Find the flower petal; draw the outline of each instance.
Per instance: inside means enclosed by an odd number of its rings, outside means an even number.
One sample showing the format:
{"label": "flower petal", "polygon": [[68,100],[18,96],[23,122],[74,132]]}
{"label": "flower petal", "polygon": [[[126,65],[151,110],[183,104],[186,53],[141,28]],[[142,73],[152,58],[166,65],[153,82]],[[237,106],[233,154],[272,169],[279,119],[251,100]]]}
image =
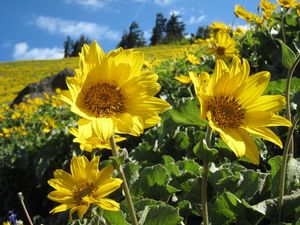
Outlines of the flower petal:
{"label": "flower petal", "polygon": [[100,207],[106,210],[113,211],[119,211],[120,209],[120,204],[115,201],[111,199],[105,198],[98,200],[98,202],[96,204]]}
{"label": "flower petal", "polygon": [[291,126],[291,122],[285,118],[281,116],[277,115],[273,113],[260,111],[246,111],[245,113],[245,117],[243,121],[243,125],[244,123],[247,127],[254,128],[252,127],[279,126],[285,126],[289,127]]}
{"label": "flower petal", "polygon": [[113,180],[111,182],[104,184],[103,183],[97,191],[96,194],[97,198],[102,198],[107,196],[111,193],[118,189],[121,185],[123,181],[121,179],[117,178],[113,178]]}
{"label": "flower petal", "polygon": [[248,111],[260,111],[276,113],[280,111],[285,105],[285,100],[284,96],[278,95],[265,95],[267,96],[262,96],[257,99],[257,100],[247,107],[245,108],[247,112]]}

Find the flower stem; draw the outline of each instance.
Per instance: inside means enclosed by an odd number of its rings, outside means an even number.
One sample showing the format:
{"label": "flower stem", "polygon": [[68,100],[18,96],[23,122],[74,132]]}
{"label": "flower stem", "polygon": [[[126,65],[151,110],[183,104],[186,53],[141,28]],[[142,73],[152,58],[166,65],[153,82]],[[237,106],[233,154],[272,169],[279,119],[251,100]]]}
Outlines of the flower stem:
{"label": "flower stem", "polygon": [[[300,54],[298,54],[298,55],[290,69],[289,68],[286,84],[285,96],[286,102],[286,112],[287,118],[290,122],[292,120],[291,116],[290,103],[290,88],[293,74],[296,68],[299,63],[300,59]],[[293,141],[293,137],[292,135],[291,144],[288,151],[289,152],[292,154],[294,153],[294,146]]]}
{"label": "flower stem", "polygon": [[27,209],[25,204],[24,199],[22,192],[19,192],[18,195],[19,198],[21,203],[26,216],[30,225],[33,225],[33,223]]}
{"label": "flower stem", "polygon": [[281,166],[280,177],[279,190],[278,209],[278,213],[277,218],[278,222],[281,221],[282,212],[283,200],[285,185],[285,180],[287,163],[289,148],[292,142],[293,133],[295,129],[297,122],[298,124],[299,118],[298,113],[297,113],[292,124],[292,126],[289,130],[287,138],[285,144],[284,148],[282,161]]}
{"label": "flower stem", "polygon": [[[203,166],[202,164],[203,170],[201,188],[201,197],[202,213],[203,223],[204,225],[208,225],[209,224],[208,215],[207,195],[207,191],[208,175],[208,161],[206,157],[203,157]],[[208,125],[207,128],[205,139],[206,143],[208,147],[211,147],[212,131],[212,130]]]}
{"label": "flower stem", "polygon": [[285,33],[284,22],[285,14],[286,10],[285,9],[282,13],[281,18],[281,28],[283,41],[286,45],[286,37]]}
{"label": "flower stem", "polygon": [[[130,215],[132,220],[132,224],[134,225],[138,225],[138,223],[134,207],[133,203],[129,189],[124,172],[121,166],[122,165],[117,165],[117,163],[115,163],[115,166],[118,171],[120,177],[123,181],[122,186],[122,188],[125,194],[125,198],[127,202],[129,210]],[[112,150],[113,156],[118,157],[119,155],[117,150],[116,143],[114,137],[114,135],[112,135],[110,139],[110,142]]]}

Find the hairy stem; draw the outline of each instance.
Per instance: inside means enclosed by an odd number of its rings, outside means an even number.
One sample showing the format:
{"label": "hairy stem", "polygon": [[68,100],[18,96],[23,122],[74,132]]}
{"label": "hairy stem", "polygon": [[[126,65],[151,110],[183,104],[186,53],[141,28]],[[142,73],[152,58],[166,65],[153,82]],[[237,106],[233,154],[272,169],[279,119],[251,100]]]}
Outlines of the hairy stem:
{"label": "hairy stem", "polygon": [[[120,164],[120,166],[115,163],[115,166],[118,172],[120,177],[123,181],[122,186],[122,188],[125,194],[125,198],[127,202],[129,210],[130,215],[132,220],[132,224],[134,225],[138,225],[138,223],[134,207],[130,192],[126,179],[124,172],[121,166]],[[110,142],[112,149],[113,156],[118,157],[119,155],[117,150],[116,143],[114,137],[114,135],[112,135],[110,139]]]}
{"label": "hairy stem", "polygon": [[18,195],[19,198],[21,203],[26,216],[30,225],[33,225],[33,223],[29,214],[27,208],[25,204],[24,199],[22,192],[19,192]]}
{"label": "hairy stem", "polygon": [[278,213],[277,218],[278,222],[281,221],[282,212],[283,200],[284,193],[285,187],[285,180],[287,163],[289,148],[291,144],[294,130],[295,130],[296,124],[298,123],[299,119],[299,117],[297,113],[292,124],[292,126],[289,130],[287,138],[285,143],[282,161],[281,166],[280,176],[279,191],[278,209]]}

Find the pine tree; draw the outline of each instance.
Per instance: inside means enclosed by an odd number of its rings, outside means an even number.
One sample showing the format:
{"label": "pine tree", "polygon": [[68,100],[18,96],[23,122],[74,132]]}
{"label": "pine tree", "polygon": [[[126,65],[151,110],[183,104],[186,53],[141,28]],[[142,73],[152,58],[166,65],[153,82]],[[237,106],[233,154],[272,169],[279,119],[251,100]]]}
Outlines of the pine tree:
{"label": "pine tree", "polygon": [[172,42],[179,41],[184,38],[184,36],[185,24],[180,20],[180,16],[178,15],[172,14],[169,19],[166,25],[166,36],[164,39],[164,43],[168,43]]}
{"label": "pine tree", "polygon": [[75,43],[73,45],[73,50],[71,54],[71,56],[75,57],[78,56],[81,51],[82,48],[84,44],[88,44],[88,46],[91,42],[92,41],[88,39],[90,38],[83,36],[85,35],[80,35],[79,39],[75,41]]}
{"label": "pine tree", "polygon": [[146,41],[145,40],[143,31],[140,29],[138,24],[134,21],[133,21],[130,26],[129,28],[129,32],[124,31],[121,40],[118,45],[118,47],[128,48],[132,48],[145,46]]}
{"label": "pine tree", "polygon": [[166,30],[166,23],[167,19],[165,18],[164,17],[162,13],[157,13],[156,18],[155,25],[152,31],[152,35],[150,39],[150,45],[155,45],[160,44],[162,43],[164,38],[164,34]]}
{"label": "pine tree", "polygon": [[73,49],[73,43],[74,45],[72,38],[71,40],[70,36],[67,36],[67,38],[65,42],[64,43],[64,58],[71,57],[71,56]]}
{"label": "pine tree", "polygon": [[200,38],[205,39],[209,37],[209,32],[210,32],[207,26],[200,26],[197,30],[195,37],[196,38]]}

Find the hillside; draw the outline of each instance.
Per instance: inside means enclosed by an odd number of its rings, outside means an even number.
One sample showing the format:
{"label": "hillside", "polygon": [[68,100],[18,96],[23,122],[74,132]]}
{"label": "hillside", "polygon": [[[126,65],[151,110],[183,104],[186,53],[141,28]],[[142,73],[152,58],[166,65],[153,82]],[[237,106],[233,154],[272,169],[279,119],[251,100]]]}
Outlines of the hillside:
{"label": "hillside", "polygon": [[[2,63],[0,63],[0,104],[5,103],[12,101],[19,91],[23,89],[27,85],[31,83],[36,82],[46,77],[57,73],[65,68],[69,68],[73,69],[77,67],[78,63],[78,58],[70,58],[55,60],[43,60],[21,61]],[[187,46],[185,45],[175,45],[171,46],[165,45],[160,46],[146,47],[141,48],[137,48],[137,50],[143,51],[145,55],[145,59],[150,62],[154,62],[158,63],[164,60],[169,59],[180,54]]]}

